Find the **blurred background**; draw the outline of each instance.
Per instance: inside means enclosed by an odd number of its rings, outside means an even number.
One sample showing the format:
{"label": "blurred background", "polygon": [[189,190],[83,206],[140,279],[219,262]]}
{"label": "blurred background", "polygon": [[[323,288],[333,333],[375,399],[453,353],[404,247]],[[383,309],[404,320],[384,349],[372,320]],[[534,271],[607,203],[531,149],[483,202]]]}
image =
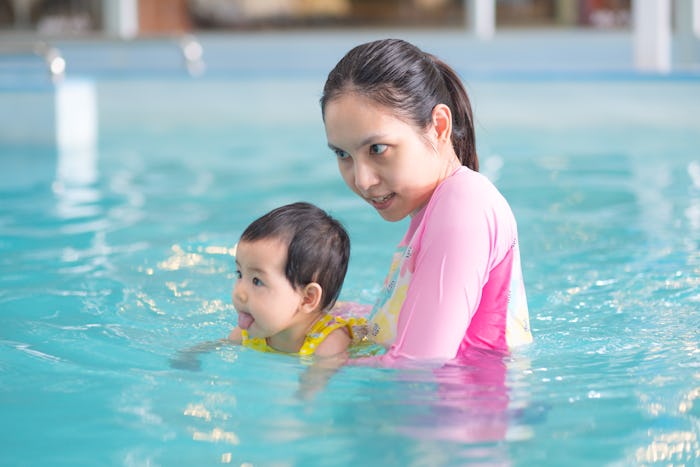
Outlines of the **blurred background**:
{"label": "blurred background", "polygon": [[[419,464],[573,465],[580,459],[595,465],[694,465],[700,457],[700,321],[700,0],[0,0],[0,405],[1,465],[118,465],[313,464],[321,453],[344,453],[348,465]],[[477,390],[458,391],[436,401],[432,372],[399,374],[344,372],[311,412],[290,394],[298,387],[298,364],[226,351],[204,360],[201,373],[174,371],[167,362],[177,351],[227,334],[235,318],[229,297],[236,270],[229,252],[250,220],[279,205],[301,199],[320,204],[346,223],[353,242],[353,256],[341,299],[373,303],[407,223],[384,222],[344,185],[327,145],[318,100],[329,70],[355,44],[387,36],[403,38],[447,61],[463,78],[473,105],[481,170],[507,198],[518,221],[535,345],[509,361],[507,384],[511,405],[503,415],[471,410],[470,400],[503,402],[503,388],[488,386],[494,378],[467,377]],[[473,440],[470,435],[509,423],[506,441]],[[448,415],[463,400],[467,409]]]}
{"label": "blurred background", "polygon": [[[352,28],[362,27],[463,28],[469,24],[470,10],[467,0],[127,0],[0,0],[0,32],[30,32],[46,35],[86,35],[115,33],[114,16],[120,14],[118,9],[134,9],[133,16],[137,26],[134,35],[163,35],[187,32],[218,32],[230,30]],[[577,27],[607,29],[630,27],[631,0],[497,0],[495,4],[496,27]]]}

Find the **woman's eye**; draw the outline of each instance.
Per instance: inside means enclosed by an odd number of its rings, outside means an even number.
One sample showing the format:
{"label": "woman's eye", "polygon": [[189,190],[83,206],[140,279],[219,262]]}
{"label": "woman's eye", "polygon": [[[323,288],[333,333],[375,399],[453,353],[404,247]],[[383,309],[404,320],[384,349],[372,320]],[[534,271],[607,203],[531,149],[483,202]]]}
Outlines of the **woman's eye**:
{"label": "woman's eye", "polygon": [[350,156],[349,155],[347,152],[337,149],[335,150],[334,151],[335,155],[340,159],[346,159]]}
{"label": "woman's eye", "polygon": [[369,149],[370,153],[376,155],[384,153],[387,150],[388,146],[384,144],[372,144]]}
{"label": "woman's eye", "polygon": [[263,282],[258,278],[256,277],[252,279],[252,282],[254,286],[262,286],[263,284]]}

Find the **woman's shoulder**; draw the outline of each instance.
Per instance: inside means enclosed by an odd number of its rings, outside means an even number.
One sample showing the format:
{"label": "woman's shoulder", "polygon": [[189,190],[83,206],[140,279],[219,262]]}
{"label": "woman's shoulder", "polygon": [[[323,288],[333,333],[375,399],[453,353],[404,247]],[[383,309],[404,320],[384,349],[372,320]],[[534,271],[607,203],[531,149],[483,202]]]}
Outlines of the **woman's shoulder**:
{"label": "woman's shoulder", "polygon": [[476,229],[485,228],[492,233],[499,231],[503,233],[511,232],[511,236],[516,232],[515,221],[512,211],[507,201],[493,183],[483,174],[473,171],[466,167],[462,167],[444,181],[435,192],[428,204],[422,224],[429,224],[439,231],[446,229],[455,232],[466,230],[472,232]]}
{"label": "woman's shoulder", "polygon": [[490,211],[503,209],[510,211],[508,204],[496,186],[484,175],[465,167],[461,167],[441,183],[434,193],[429,203],[429,209],[454,215],[461,213]]}
{"label": "woman's shoulder", "polygon": [[481,173],[472,170],[465,166],[461,166],[439,186],[436,194],[443,191],[448,192],[456,191],[461,192],[468,192],[480,194],[500,194],[495,185],[490,180],[490,179]]}

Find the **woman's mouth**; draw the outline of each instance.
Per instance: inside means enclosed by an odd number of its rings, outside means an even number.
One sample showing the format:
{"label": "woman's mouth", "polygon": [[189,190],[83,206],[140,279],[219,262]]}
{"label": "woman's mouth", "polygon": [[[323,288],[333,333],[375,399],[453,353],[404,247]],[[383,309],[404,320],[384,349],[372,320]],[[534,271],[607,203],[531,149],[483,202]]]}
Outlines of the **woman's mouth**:
{"label": "woman's mouth", "polygon": [[389,194],[382,197],[375,197],[367,198],[370,203],[378,210],[382,210],[388,208],[396,194],[394,192]]}

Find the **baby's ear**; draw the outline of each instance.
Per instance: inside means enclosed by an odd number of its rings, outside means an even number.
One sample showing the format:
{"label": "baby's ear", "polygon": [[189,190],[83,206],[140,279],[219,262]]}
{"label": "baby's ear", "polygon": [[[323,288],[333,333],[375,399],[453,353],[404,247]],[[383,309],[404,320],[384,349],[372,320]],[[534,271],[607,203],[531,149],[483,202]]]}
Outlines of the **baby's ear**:
{"label": "baby's ear", "polygon": [[320,305],[322,297],[322,287],[317,283],[313,282],[308,284],[303,288],[302,293],[302,304],[301,302],[302,311],[307,312],[307,313],[317,311]]}

